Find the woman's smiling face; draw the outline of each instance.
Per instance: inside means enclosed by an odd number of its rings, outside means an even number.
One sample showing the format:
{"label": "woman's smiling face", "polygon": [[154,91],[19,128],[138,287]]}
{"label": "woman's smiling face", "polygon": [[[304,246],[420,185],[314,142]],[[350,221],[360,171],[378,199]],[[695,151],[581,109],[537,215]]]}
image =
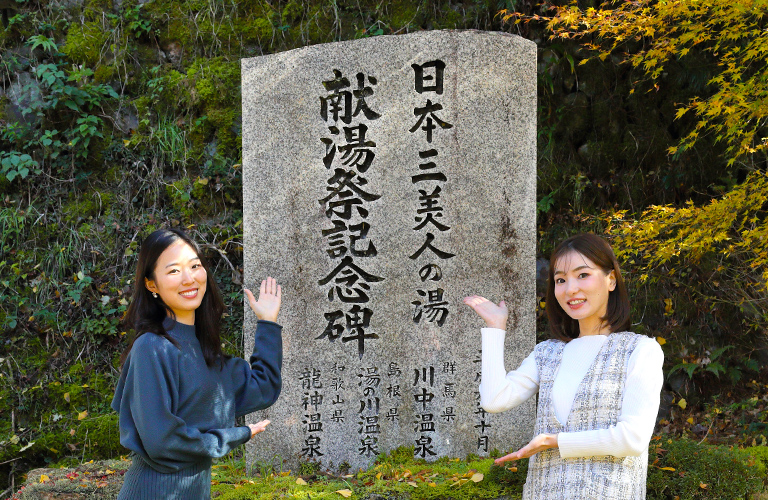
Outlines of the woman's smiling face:
{"label": "woman's smiling face", "polygon": [[145,285],[150,291],[158,294],[166,306],[172,310],[179,322],[186,324],[194,324],[195,316],[195,310],[200,306],[206,290],[207,278],[207,273],[199,257],[191,246],[182,240],[178,240],[167,247],[159,257],[155,266],[153,280],[145,279]]}
{"label": "woman's smiling face", "polygon": [[570,317],[579,321],[581,335],[611,333],[603,331],[609,325],[604,325],[602,318],[606,316],[609,294],[615,289],[616,283],[614,271],[606,273],[589,259],[573,250],[560,257],[555,263],[554,278],[555,296],[560,306]]}

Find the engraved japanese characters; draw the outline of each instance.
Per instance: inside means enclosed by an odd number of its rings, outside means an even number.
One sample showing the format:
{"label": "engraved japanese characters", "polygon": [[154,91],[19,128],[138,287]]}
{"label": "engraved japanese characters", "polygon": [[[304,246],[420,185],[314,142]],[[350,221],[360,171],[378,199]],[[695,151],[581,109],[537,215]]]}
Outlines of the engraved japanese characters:
{"label": "engraved japanese characters", "polygon": [[[284,386],[279,402],[254,417],[271,419],[270,429],[248,444],[251,459],[317,460],[329,467],[370,465],[377,454],[402,446],[412,446],[417,457],[483,455],[526,443],[532,431],[534,410],[531,403],[505,414],[491,415],[479,408],[480,325],[460,301],[471,292],[506,301],[513,313],[508,330],[508,366],[519,363],[534,344],[536,45],[521,38],[500,33],[435,31],[314,46],[242,61],[245,277],[248,284],[268,270],[283,284]],[[246,353],[250,353],[255,319],[246,315]]]}

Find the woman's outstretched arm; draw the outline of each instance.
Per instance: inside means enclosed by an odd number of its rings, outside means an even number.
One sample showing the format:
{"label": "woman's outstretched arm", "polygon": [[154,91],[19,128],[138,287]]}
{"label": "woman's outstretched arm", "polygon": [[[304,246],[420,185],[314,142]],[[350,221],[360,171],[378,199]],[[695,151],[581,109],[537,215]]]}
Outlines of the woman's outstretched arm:
{"label": "woman's outstretched arm", "polygon": [[561,458],[571,458],[597,456],[614,456],[618,457],[639,456],[648,449],[659,407],[660,392],[663,382],[663,352],[655,340],[649,338],[642,340],[630,357],[627,369],[627,379],[617,424],[605,429],[566,433],[538,435],[527,445],[519,450],[496,460],[496,464],[529,457],[548,448],[559,448]]}
{"label": "woman's outstretched arm", "polygon": [[282,291],[275,279],[269,277],[261,282],[258,301],[250,290],[244,289],[250,306],[259,320],[254,337],[254,349],[249,362],[239,359],[231,360],[232,377],[235,391],[236,415],[244,415],[271,406],[278,398],[282,385],[281,373],[282,365],[282,327],[276,323],[281,304]]}
{"label": "woman's outstretched arm", "polygon": [[[253,431],[247,427],[226,427],[220,428],[190,424],[179,416],[179,384],[182,377],[201,376],[197,374],[182,373],[179,367],[180,350],[167,340],[149,332],[136,340],[119,380],[112,406],[118,413],[120,421],[120,444],[146,458],[154,469],[166,473],[178,471],[204,459],[222,457],[234,448],[248,441]],[[218,422],[214,415],[201,415],[199,421]]]}
{"label": "woman's outstretched arm", "polygon": [[471,307],[486,323],[487,327],[481,329],[482,341],[482,368],[480,389],[481,405],[488,412],[495,413],[507,410],[519,405],[538,392],[538,372],[533,354],[529,355],[523,362],[518,369],[507,373],[504,364],[504,352],[505,332],[508,310],[503,300],[498,305],[481,296],[469,296],[464,299],[464,303]]}

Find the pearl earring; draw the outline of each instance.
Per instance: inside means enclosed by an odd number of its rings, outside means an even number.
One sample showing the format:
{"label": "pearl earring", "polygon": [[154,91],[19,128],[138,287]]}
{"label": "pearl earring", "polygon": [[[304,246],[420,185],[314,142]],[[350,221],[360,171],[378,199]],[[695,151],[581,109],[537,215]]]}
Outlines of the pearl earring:
{"label": "pearl earring", "polygon": [[158,296],[156,292],[152,292],[152,294],[153,298],[157,298]]}

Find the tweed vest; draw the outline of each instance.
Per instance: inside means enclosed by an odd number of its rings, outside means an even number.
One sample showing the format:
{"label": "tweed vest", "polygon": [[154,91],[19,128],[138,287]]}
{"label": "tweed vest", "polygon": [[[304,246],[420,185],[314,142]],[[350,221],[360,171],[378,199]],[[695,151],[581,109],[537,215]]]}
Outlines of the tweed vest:
{"label": "tweed vest", "polygon": [[[558,340],[548,340],[537,345],[534,352],[540,380],[536,423],[534,435],[545,433],[552,434],[604,429],[617,424],[621,409],[629,359],[641,336],[630,332],[622,332],[609,335],[577,390],[571,411],[565,424],[561,424],[555,416],[552,398],[552,387],[560,366],[565,343]],[[543,451],[530,458],[528,474],[523,496],[523,500],[585,500],[589,499],[634,500],[645,499],[646,490],[647,451],[638,457],[595,456],[562,459],[557,448]]]}

